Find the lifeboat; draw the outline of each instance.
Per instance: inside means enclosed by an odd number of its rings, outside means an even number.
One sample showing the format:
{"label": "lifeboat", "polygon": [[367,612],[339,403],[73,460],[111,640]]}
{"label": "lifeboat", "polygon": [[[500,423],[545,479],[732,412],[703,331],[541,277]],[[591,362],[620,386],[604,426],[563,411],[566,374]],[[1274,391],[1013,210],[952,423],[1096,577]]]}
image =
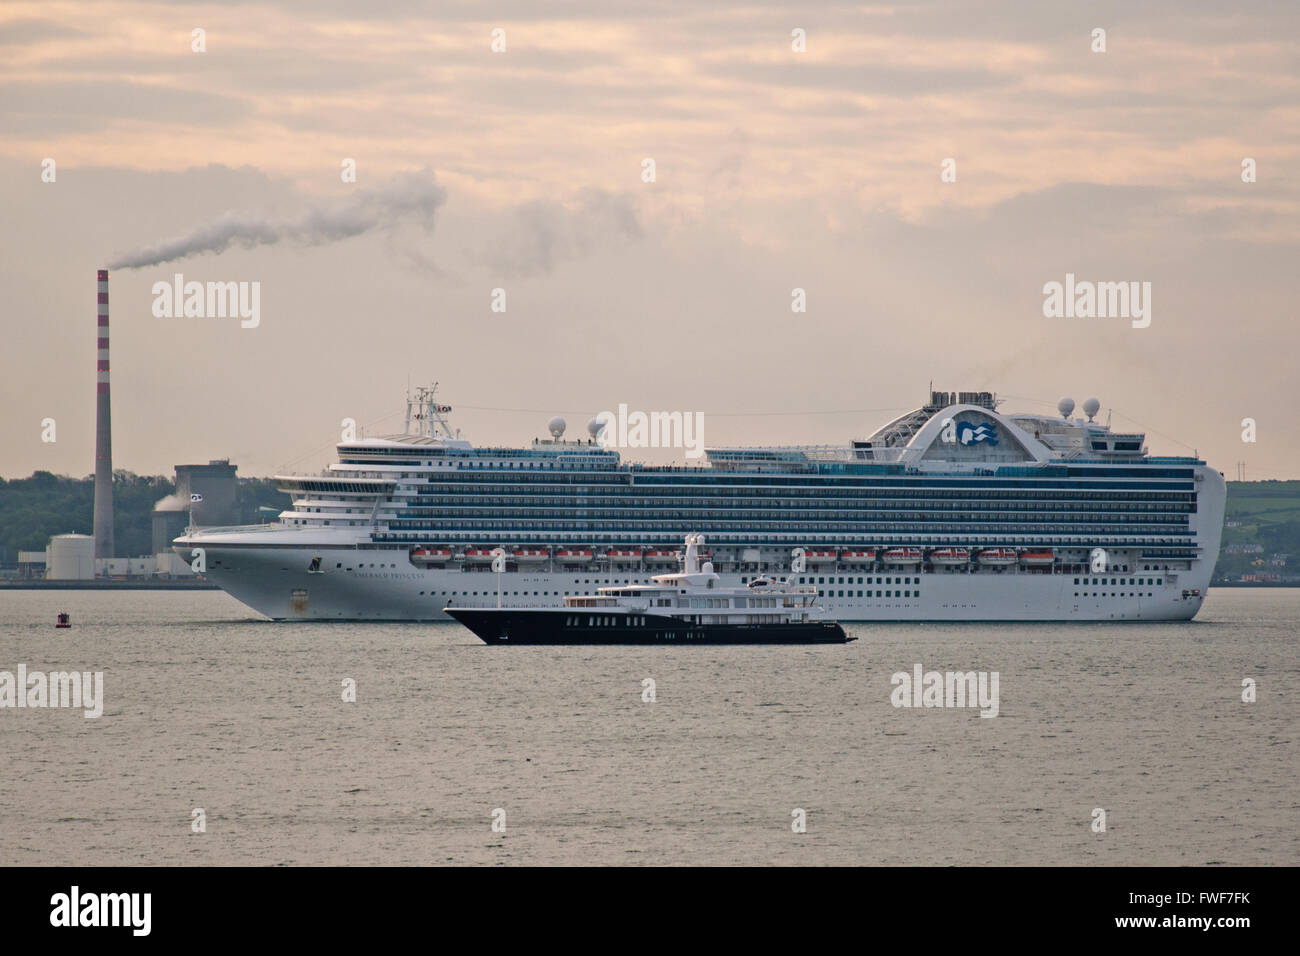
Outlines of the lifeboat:
{"label": "lifeboat", "polygon": [[884,551],[882,559],[886,564],[901,565],[918,564],[922,559],[922,549],[915,547],[904,547],[900,548],[891,548]]}
{"label": "lifeboat", "polygon": [[937,565],[964,565],[970,562],[970,552],[963,548],[945,548],[931,551],[929,557],[930,562]]}
{"label": "lifeboat", "polygon": [[870,563],[875,561],[877,552],[873,549],[865,550],[841,550],[839,558],[842,563]]}
{"label": "lifeboat", "polygon": [[475,563],[480,564],[487,563],[491,563],[493,559],[492,549],[482,548],[469,548],[464,553],[464,560],[468,563]]}
{"label": "lifeboat", "polygon": [[544,548],[526,548],[519,549],[510,554],[511,559],[519,563],[535,563],[547,561],[549,556],[548,550]]}
{"label": "lifeboat", "polygon": [[979,551],[978,562],[983,565],[1001,566],[1014,565],[1017,560],[1017,554],[1014,548],[993,548]]}
{"label": "lifeboat", "polygon": [[1019,558],[1020,563],[1030,566],[1039,566],[1050,565],[1054,563],[1054,552],[1050,550],[1043,551],[1025,551],[1020,553]]}
{"label": "lifeboat", "polygon": [[679,559],[676,552],[669,550],[649,550],[644,553],[644,560],[650,564],[677,563]]}
{"label": "lifeboat", "polygon": [[605,552],[604,557],[612,561],[627,562],[638,561],[641,557],[641,551],[638,549],[610,549]]}
{"label": "lifeboat", "polygon": [[556,551],[556,560],[566,563],[585,563],[591,561],[593,556],[593,551],[589,549],[573,548],[561,549]]}
{"label": "lifeboat", "polygon": [[451,549],[441,548],[416,548],[411,552],[410,559],[416,565],[425,566],[444,563],[451,560],[452,554]]}
{"label": "lifeboat", "polygon": [[804,557],[806,562],[810,564],[819,564],[834,563],[837,558],[837,554],[835,550],[823,550],[805,549]]}

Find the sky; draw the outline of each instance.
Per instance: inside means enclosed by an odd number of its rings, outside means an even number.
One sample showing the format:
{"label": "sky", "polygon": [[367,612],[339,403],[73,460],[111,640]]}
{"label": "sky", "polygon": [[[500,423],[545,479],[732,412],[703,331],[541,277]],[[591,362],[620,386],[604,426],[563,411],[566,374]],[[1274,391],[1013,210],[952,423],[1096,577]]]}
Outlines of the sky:
{"label": "sky", "polygon": [[[706,445],[846,443],[925,401],[929,389],[996,391],[1006,411],[1052,412],[1059,397],[1098,398],[1115,428],[1146,431],[1153,454],[1199,454],[1231,478],[1300,478],[1297,292],[1300,277],[1300,8],[1293,2],[935,2],[835,4],[551,3],[77,3],[9,1],[0,6],[0,384],[0,477],[93,472],[96,270],[110,265],[114,466],[143,474],[171,474],[174,464],[228,457],[248,477],[325,467],[349,417],[371,435],[399,429],[406,386],[437,381],[456,425],[476,444],[526,444],[558,413],[575,436],[602,409],[703,412]],[[1150,283],[1150,319],[1045,316],[1045,284],[1078,281]],[[256,327],[234,318],[158,315],[156,286],[182,280],[258,284]],[[682,460],[681,450],[628,454],[633,459]]]}

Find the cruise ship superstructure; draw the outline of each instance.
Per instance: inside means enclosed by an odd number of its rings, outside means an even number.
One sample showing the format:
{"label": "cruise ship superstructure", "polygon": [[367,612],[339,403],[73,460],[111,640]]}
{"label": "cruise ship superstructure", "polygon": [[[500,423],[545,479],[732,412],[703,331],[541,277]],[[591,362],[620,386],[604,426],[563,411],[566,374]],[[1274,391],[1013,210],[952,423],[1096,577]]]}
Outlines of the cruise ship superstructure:
{"label": "cruise ship superstructure", "polygon": [[[1219,551],[1226,495],[1223,477],[1196,457],[1150,457],[1141,433],[1118,433],[1095,420],[1099,403],[1090,398],[1077,418],[1072,400],[1062,399],[1059,415],[1003,414],[991,392],[931,392],[927,404],[844,446],[708,448],[701,466],[633,465],[594,438],[564,440],[562,423],[527,447],[476,447],[452,431],[433,388],[420,388],[409,398],[405,433],[341,442],[337,462],[321,475],[276,476],[294,503],[273,525],[192,529],[173,546],[232,596],[270,618],[294,620],[447,620],[443,607],[543,607],[618,584],[643,584],[677,566],[684,534],[702,532],[721,585],[736,588],[764,575],[792,575],[791,584],[814,586],[827,613],[843,621],[1125,621],[1191,619],[1201,607]],[[505,572],[493,572],[494,551],[505,556]]]}

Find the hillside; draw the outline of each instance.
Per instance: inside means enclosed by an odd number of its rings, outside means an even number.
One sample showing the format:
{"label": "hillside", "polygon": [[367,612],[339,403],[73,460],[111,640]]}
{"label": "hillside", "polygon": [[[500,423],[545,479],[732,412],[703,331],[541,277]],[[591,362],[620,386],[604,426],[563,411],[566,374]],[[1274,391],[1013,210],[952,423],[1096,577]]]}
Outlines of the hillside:
{"label": "hillside", "polygon": [[1242,575],[1261,578],[1257,583],[1300,583],[1300,481],[1229,482],[1223,544],[1215,574],[1215,583],[1240,582]]}

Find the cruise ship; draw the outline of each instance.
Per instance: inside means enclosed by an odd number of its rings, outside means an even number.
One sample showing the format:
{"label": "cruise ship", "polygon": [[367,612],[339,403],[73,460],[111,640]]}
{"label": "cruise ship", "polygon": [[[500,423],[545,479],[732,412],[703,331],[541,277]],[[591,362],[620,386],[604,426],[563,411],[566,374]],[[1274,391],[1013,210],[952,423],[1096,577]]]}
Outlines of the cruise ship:
{"label": "cruise ship", "polygon": [[550,607],[608,586],[643,584],[678,566],[684,534],[703,532],[720,587],[743,587],[756,578],[789,575],[791,585],[816,587],[819,604],[840,621],[1142,621],[1191,619],[1201,607],[1219,551],[1226,497],[1224,478],[1198,458],[1149,456],[1143,433],[1120,433],[1095,420],[1101,404],[1061,399],[1057,415],[1003,413],[992,392],[931,392],[927,403],[847,445],[707,448],[699,465],[659,466],[625,462],[592,421],[586,438],[564,439],[564,422],[551,422],[551,436],[524,447],[476,447],[452,429],[433,385],[408,394],[405,432],[338,443],[337,462],[320,474],[275,477],[293,503],[272,525],[189,529],[173,546],[193,567],[249,607],[274,620],[448,621],[444,607]]}

